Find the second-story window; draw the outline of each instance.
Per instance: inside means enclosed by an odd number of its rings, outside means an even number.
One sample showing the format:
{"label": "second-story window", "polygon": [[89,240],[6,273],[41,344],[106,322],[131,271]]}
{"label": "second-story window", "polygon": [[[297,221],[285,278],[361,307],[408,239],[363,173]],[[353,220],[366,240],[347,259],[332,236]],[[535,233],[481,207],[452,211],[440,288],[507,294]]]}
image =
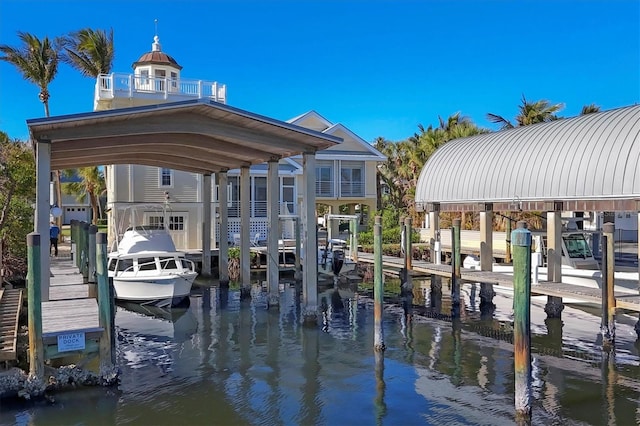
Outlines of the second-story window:
{"label": "second-story window", "polygon": [[159,186],[162,187],[172,187],[173,185],[173,173],[172,169],[166,168],[161,168],[160,171],[159,182]]}
{"label": "second-story window", "polygon": [[177,88],[178,82],[178,75],[176,72],[172,72],[170,73],[171,79],[171,86],[173,89]]}
{"label": "second-story window", "polygon": [[341,164],[340,177],[341,175],[340,188],[341,196],[359,197],[364,196],[364,162],[359,162],[343,161]]}
{"label": "second-story window", "polygon": [[333,189],[333,161],[318,161],[316,167],[316,196],[323,197],[333,197],[334,190]]}

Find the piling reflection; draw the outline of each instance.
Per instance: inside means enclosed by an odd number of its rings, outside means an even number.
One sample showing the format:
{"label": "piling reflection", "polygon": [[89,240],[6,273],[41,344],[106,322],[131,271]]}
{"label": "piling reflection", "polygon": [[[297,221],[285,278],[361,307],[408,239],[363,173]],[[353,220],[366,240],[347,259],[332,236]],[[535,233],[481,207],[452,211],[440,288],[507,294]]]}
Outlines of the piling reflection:
{"label": "piling reflection", "polygon": [[385,399],[386,384],[384,378],[384,351],[374,351],[375,369],[376,393],[374,403],[376,424],[379,425],[383,424],[383,420],[387,413],[387,405]]}
{"label": "piling reflection", "polygon": [[[224,419],[234,424],[513,424],[513,349],[509,327],[510,299],[495,295],[492,315],[480,322],[482,308],[474,312],[471,291],[462,318],[452,322],[448,314],[448,294],[441,299],[439,313],[434,315],[434,287],[429,282],[414,283],[417,295],[428,293],[424,301],[415,296],[414,315],[407,317],[401,303],[385,306],[383,320],[387,352],[377,354],[373,349],[373,300],[348,288],[332,288],[318,295],[326,301],[325,333],[318,327],[301,327],[298,285],[282,285],[279,310],[267,309],[267,293],[259,282],[252,288],[251,299],[241,301],[239,290],[204,286],[195,290],[189,307],[173,322],[161,316],[143,315],[118,308],[118,362],[124,373],[117,397],[99,394],[94,404],[101,405],[100,414],[109,424],[211,424],[213,419]],[[532,335],[534,346],[533,385],[534,395],[532,424],[637,424],[639,420],[640,360],[634,347],[618,339],[618,355],[601,353],[593,342],[583,346],[568,340],[576,323],[592,317],[587,313],[565,311],[564,323],[559,320],[540,321]],[[86,406],[83,392],[65,394],[65,409],[40,407],[7,411],[3,405],[0,424],[26,424],[15,418],[26,418],[35,425],[54,418],[58,424],[78,423]],[[188,317],[196,319],[190,333],[175,334],[174,324]]]}

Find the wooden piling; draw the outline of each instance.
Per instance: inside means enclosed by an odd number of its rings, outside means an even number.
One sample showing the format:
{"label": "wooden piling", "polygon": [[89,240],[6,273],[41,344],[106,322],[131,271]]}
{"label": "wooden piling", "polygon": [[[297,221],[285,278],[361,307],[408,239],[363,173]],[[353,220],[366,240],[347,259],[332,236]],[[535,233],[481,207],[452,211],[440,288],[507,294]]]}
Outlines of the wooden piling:
{"label": "wooden piling", "polygon": [[461,265],[460,235],[461,225],[461,219],[454,219],[452,226],[452,251],[453,249],[452,264],[451,291],[452,307],[452,317],[456,318],[460,316],[460,293],[461,271],[460,269]]}
{"label": "wooden piling", "polygon": [[88,282],[89,268],[89,224],[86,222],[82,222],[81,228],[82,242],[82,253],[80,271],[82,274],[84,282]]}
{"label": "wooden piling", "polygon": [[615,266],[614,235],[615,227],[613,223],[605,223],[603,226],[603,246],[604,250],[602,258],[602,313],[601,332],[603,340],[603,345],[607,346],[609,345],[613,346],[615,341],[615,301],[614,290],[615,280],[614,276]]}
{"label": "wooden piling", "polygon": [[376,215],[374,227],[374,351],[384,351],[386,348],[384,342],[384,337],[382,324],[383,302],[383,275],[382,252],[382,226],[381,224],[382,218]]}
{"label": "wooden piling", "polygon": [[112,300],[114,296],[111,294],[107,266],[107,237],[106,233],[98,233],[96,236],[96,271],[98,290],[99,323],[103,330],[100,340],[100,368],[101,372],[110,371],[115,364],[115,343],[114,324],[113,320],[114,316]]}
{"label": "wooden piling", "polygon": [[358,262],[358,224],[356,219],[352,219],[350,224],[351,230],[351,239],[352,245],[350,249],[351,257],[354,262]]}
{"label": "wooden piling", "polygon": [[511,239],[513,254],[514,315],[514,330],[515,394],[515,402],[516,418],[521,419],[531,419],[531,397],[532,393],[531,384],[532,378],[531,351],[530,316],[531,286],[531,233],[527,230],[525,221],[519,221],[516,229],[511,234]]}
{"label": "wooden piling", "polygon": [[[509,264],[512,260],[511,257],[511,234],[512,230],[511,223],[511,219],[507,217],[506,229],[505,256],[505,263]],[[507,212],[506,216],[510,216],[510,212]]]}
{"label": "wooden piling", "polygon": [[96,235],[98,229],[96,225],[91,224],[88,228],[88,266],[87,279],[88,283],[96,283],[96,253],[97,255],[96,246]]}
{"label": "wooden piling", "polygon": [[41,268],[41,243],[40,234],[36,233],[27,234],[28,262],[27,289],[28,311],[29,358],[29,370],[30,376],[42,380],[44,377],[44,351],[42,335],[42,321]]}

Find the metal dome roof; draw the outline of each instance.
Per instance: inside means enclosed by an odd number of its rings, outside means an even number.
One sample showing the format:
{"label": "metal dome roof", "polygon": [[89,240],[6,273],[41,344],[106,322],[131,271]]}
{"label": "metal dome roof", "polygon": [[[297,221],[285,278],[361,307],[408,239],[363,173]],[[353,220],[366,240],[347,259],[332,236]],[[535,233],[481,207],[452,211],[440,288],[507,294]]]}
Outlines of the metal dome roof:
{"label": "metal dome roof", "polygon": [[640,105],[635,105],[612,110],[450,141],[437,150],[423,167],[417,184],[415,200],[417,204],[423,206],[427,203],[455,204],[482,203],[510,203],[528,201],[566,201],[616,199],[640,199]]}

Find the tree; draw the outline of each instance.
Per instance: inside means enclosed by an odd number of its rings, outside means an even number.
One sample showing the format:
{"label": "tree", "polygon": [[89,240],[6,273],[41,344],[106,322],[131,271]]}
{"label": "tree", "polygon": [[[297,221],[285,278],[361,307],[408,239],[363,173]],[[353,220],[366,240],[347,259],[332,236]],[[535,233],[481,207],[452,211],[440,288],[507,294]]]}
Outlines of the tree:
{"label": "tree", "polygon": [[71,33],[58,39],[61,50],[61,60],[68,64],[81,73],[85,77],[97,78],[101,74],[107,74],[111,72],[114,58],[114,52],[113,29],[110,29],[108,33],[103,30],[94,30],[89,28],[85,28]]}
{"label": "tree", "polygon": [[[61,50],[61,60],[80,72],[83,76],[97,79],[100,74],[107,74],[111,72],[114,58],[114,47],[113,28],[108,31],[85,28],[59,38],[58,42]],[[98,167],[87,167],[65,173],[73,175],[77,174],[83,182],[67,184],[68,193],[74,194],[81,202],[88,196],[92,210],[92,222],[96,224],[99,217],[99,197],[105,190],[105,177]]]}
{"label": "tree", "polygon": [[[35,199],[35,164],[30,145],[17,140],[10,140],[6,133],[0,131],[0,185],[1,189],[0,196],[0,267],[4,272],[4,276],[10,279],[17,279],[24,278],[27,269],[26,260],[27,253],[26,240],[26,235],[33,230],[33,209],[32,204]],[[41,240],[45,245],[48,240],[48,235]]]}
{"label": "tree", "polygon": [[436,150],[450,140],[467,137],[486,132],[486,130],[479,128],[468,118],[457,113],[445,119],[438,117],[439,127],[430,126],[426,128],[421,125],[417,125],[420,132],[401,142],[391,142],[379,137],[375,142],[376,148],[387,156],[387,161],[378,167],[379,179],[389,188],[389,194],[383,199],[384,207],[393,209],[401,215],[410,215],[416,221],[420,219],[415,208],[415,193],[417,182],[423,167]]}
{"label": "tree", "polygon": [[[37,85],[40,90],[39,95],[39,99],[43,103],[46,117],[50,117],[49,104],[50,95],[48,87],[51,82],[55,77],[57,73],[59,58],[57,49],[46,35],[42,40],[30,33],[18,32],[18,36],[22,42],[22,46],[16,48],[6,45],[0,45],[1,60],[13,64],[22,75],[24,79]],[[57,203],[60,207],[62,202],[62,194],[60,184],[60,170],[54,171],[54,183],[56,191]]]}
{"label": "tree", "polygon": [[585,105],[582,107],[580,115],[584,115],[594,113],[600,112],[600,107],[592,103],[593,104]]}
{"label": "tree", "polygon": [[68,177],[79,176],[80,182],[69,182],[64,185],[65,193],[76,196],[77,201],[84,202],[88,197],[92,211],[92,223],[97,225],[97,221],[100,216],[99,211],[99,197],[106,191],[105,181],[102,173],[98,167],[86,167],[73,170],[65,170],[64,175]]}
{"label": "tree", "polygon": [[564,108],[564,104],[551,104],[546,100],[541,100],[534,102],[528,102],[523,93],[520,107],[518,107],[519,111],[515,118],[516,123],[515,127],[512,122],[500,115],[489,113],[486,116],[489,121],[501,125],[501,130],[522,126],[551,121],[559,119],[556,113]]}

